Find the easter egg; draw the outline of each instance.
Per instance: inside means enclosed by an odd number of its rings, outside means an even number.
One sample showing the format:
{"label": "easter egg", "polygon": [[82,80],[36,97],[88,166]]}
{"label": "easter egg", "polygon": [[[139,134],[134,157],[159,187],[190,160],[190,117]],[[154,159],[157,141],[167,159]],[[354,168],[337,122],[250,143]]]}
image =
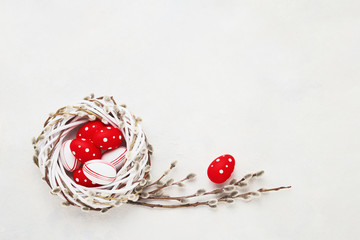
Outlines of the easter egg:
{"label": "easter egg", "polygon": [[60,151],[60,159],[63,165],[66,170],[72,172],[79,168],[81,166],[81,162],[77,160],[73,154],[72,153],[70,147],[71,140],[68,140],[63,143],[61,148]]}
{"label": "easter egg", "polygon": [[212,161],[208,168],[207,173],[208,176],[211,181],[215,183],[222,183],[226,181],[231,175],[234,169],[235,165],[235,161],[234,157],[228,154],[219,157]]}
{"label": "easter egg", "polygon": [[102,149],[109,150],[114,149],[120,146],[123,140],[123,136],[121,132],[118,128],[110,126],[107,126],[102,128],[94,134],[92,139],[94,143],[97,147]]}
{"label": "easter egg", "polygon": [[77,138],[91,139],[89,140],[91,140],[93,136],[99,129],[104,127],[105,126],[102,122],[97,120],[98,121],[91,121],[85,124],[78,130],[77,134]]}
{"label": "easter egg", "polygon": [[76,183],[83,186],[88,187],[96,187],[101,185],[94,183],[89,179],[85,176],[82,168],[81,168],[77,170],[73,173],[73,178]]}
{"label": "easter egg", "polygon": [[83,171],[86,177],[92,181],[93,182],[101,185],[105,185],[110,183],[114,181],[116,177],[116,170],[111,164],[106,162],[102,160],[93,160],[86,162],[83,167]]}
{"label": "easter egg", "polygon": [[101,160],[102,160],[109,163],[113,166],[114,166],[118,171],[121,167],[125,162],[127,149],[125,147],[119,146],[121,147],[111,150],[109,150],[103,154]]}
{"label": "easter egg", "polygon": [[70,144],[71,153],[75,156],[75,158],[79,160],[80,162],[84,163],[90,160],[96,159],[100,159],[102,154],[101,155],[101,150],[95,146],[91,140],[87,139],[81,139],[77,138],[73,140],[72,140]]}

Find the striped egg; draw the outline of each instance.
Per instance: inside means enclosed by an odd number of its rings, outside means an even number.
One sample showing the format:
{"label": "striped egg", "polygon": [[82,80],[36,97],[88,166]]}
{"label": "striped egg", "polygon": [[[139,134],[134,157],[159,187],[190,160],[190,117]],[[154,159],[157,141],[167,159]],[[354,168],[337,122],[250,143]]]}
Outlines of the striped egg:
{"label": "striped egg", "polygon": [[109,163],[102,160],[97,159],[95,160],[91,160],[86,162],[83,166],[83,171],[85,176],[94,183],[100,184],[101,185],[105,185],[110,183],[114,181],[116,177],[116,170],[114,166],[113,166]]}
{"label": "striped egg", "polygon": [[109,163],[117,169],[115,170],[119,170],[122,167],[126,160],[126,154],[127,150],[126,147],[122,147],[122,146],[113,150],[110,150],[106,152],[102,155],[101,160],[102,160]]}
{"label": "striped egg", "polygon": [[81,167],[81,162],[77,159],[75,157],[72,153],[70,148],[70,144],[72,140],[68,140],[63,143],[61,148],[60,151],[60,159],[63,165],[66,170],[72,172]]}

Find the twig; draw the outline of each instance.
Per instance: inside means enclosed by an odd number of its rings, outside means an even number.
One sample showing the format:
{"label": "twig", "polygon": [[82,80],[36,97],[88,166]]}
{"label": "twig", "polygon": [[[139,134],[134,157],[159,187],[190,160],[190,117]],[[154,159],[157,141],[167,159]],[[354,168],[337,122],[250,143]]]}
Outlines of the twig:
{"label": "twig", "polygon": [[149,207],[154,208],[156,207],[161,208],[176,208],[191,207],[195,207],[201,205],[206,205],[209,203],[205,202],[199,202],[184,204],[165,205],[161,204],[154,204],[142,202],[136,202],[128,201],[127,203],[134,205],[140,205]]}
{"label": "twig", "polygon": [[223,192],[221,187],[204,193],[201,195],[199,195],[195,193],[190,195],[184,196],[170,197],[172,196],[151,196],[146,199],[166,200],[176,200],[180,201],[181,199],[190,198],[206,195],[213,194],[215,194]]}
{"label": "twig", "polygon": [[154,182],[147,185],[146,185],[144,189],[154,185],[158,183],[167,175],[168,175],[169,172],[174,168],[176,164],[172,163],[170,166],[170,168],[164,172],[160,178]]}
{"label": "twig", "polygon": [[161,190],[162,189],[166,188],[167,187],[176,185],[185,181],[189,179],[185,177],[185,178],[176,182],[169,184],[164,184],[160,187],[150,192],[149,193],[149,194],[153,194]]}
{"label": "twig", "polygon": [[287,186],[283,187],[280,187],[268,189],[264,189],[262,188],[257,191],[261,192],[267,192],[274,191],[278,191],[282,189],[287,189],[293,187],[291,186]]}
{"label": "twig", "polygon": [[[192,203],[182,204],[175,204],[169,205],[159,204],[155,204],[144,202],[139,201],[135,202],[129,201],[127,203],[135,205],[140,205],[153,208],[157,207],[160,208],[177,208],[190,207],[194,207],[202,205],[209,205],[209,202],[207,201],[196,202]],[[257,191],[262,192],[278,191],[278,190],[291,188],[291,186],[284,186],[286,187],[281,187],[266,189],[260,189]],[[234,197],[232,198],[241,198],[248,195],[250,195],[254,192],[247,192]],[[225,196],[217,200],[220,202],[224,202],[228,201],[225,199],[229,197],[230,196]],[[174,199],[170,197],[166,198],[162,198],[165,199]]]}

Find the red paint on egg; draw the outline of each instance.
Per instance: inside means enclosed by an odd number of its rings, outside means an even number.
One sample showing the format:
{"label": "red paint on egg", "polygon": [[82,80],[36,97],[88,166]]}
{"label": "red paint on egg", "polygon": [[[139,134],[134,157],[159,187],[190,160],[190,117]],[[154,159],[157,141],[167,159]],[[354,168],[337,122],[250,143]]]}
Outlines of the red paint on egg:
{"label": "red paint on egg", "polygon": [[73,173],[73,178],[75,182],[76,183],[83,186],[88,187],[97,187],[101,185],[94,183],[86,177],[84,173],[82,168],[77,170]]}
{"label": "red paint on egg", "polygon": [[211,163],[208,168],[207,173],[208,176],[211,181],[215,183],[222,183],[226,181],[231,175],[234,169],[235,165],[235,161],[234,157],[228,154],[226,154],[217,158],[213,161]]}
{"label": "red paint on egg", "polygon": [[92,140],[93,135],[99,130],[105,126],[102,122],[97,120],[98,121],[91,121],[85,124],[81,127],[77,133],[77,138],[81,138],[88,139]]}
{"label": "red paint on egg", "polygon": [[124,138],[122,133],[118,128],[110,126],[106,126],[97,131],[93,136],[93,142],[97,147],[102,149],[109,150],[117,148],[120,146]]}
{"label": "red paint on egg", "polygon": [[90,160],[96,159],[100,159],[102,155],[101,150],[94,145],[92,141],[88,139],[83,139],[77,138],[73,140],[72,140],[70,144],[70,148],[72,153],[80,162],[84,163]]}

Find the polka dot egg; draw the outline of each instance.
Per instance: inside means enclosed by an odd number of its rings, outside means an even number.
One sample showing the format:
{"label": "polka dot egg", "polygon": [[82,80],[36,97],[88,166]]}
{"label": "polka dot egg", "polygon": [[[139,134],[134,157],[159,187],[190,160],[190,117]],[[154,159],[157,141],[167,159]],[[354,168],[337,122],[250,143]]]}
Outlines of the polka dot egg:
{"label": "polka dot egg", "polygon": [[81,139],[77,138],[73,140],[72,140],[70,144],[70,148],[71,152],[75,157],[77,159],[81,162],[84,163],[90,160],[96,159],[100,159],[102,154],[100,149],[95,146],[91,140],[85,139]]}
{"label": "polka dot egg", "polygon": [[77,170],[73,173],[73,178],[76,184],[78,184],[87,187],[95,187],[100,186],[100,185],[93,182],[88,178],[85,175],[82,168],[81,168]]}
{"label": "polka dot egg", "polygon": [[98,121],[95,121],[89,122],[85,124],[81,127],[77,133],[77,138],[91,139],[89,140],[91,140],[93,136],[97,131],[105,126],[102,122],[97,120]]}
{"label": "polka dot egg", "polygon": [[228,154],[219,157],[212,161],[208,168],[207,173],[208,176],[211,181],[215,183],[222,183],[226,181],[231,175],[234,169],[235,165],[235,161],[234,157]]}
{"label": "polka dot egg", "polygon": [[94,144],[99,148],[107,150],[118,148],[121,144],[123,140],[123,136],[121,132],[118,128],[110,126],[105,126],[107,127],[104,127],[99,130],[94,134],[92,139]]}

